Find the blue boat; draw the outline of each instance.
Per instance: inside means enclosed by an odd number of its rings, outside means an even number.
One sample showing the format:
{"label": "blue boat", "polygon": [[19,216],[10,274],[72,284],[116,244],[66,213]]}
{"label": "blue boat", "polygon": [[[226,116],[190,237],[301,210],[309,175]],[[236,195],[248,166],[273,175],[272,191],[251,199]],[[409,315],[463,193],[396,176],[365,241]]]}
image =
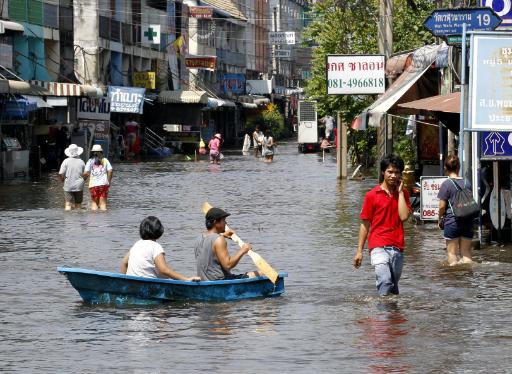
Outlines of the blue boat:
{"label": "blue boat", "polygon": [[75,288],[86,303],[95,304],[126,304],[145,305],[176,301],[229,301],[256,298],[280,296],[284,291],[284,279],[288,274],[280,273],[275,285],[266,277],[260,277],[243,279],[193,282],[168,279],[150,278],[139,277],[116,273],[95,271],[87,269],[60,267],[56,269],[62,274],[65,275],[71,284]]}

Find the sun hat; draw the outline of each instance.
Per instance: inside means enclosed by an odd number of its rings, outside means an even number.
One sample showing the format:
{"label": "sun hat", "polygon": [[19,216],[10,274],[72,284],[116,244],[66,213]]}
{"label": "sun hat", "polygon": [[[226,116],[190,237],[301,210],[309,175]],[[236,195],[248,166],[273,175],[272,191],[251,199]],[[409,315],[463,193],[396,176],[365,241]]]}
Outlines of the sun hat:
{"label": "sun hat", "polygon": [[103,152],[102,146],[100,144],[97,144],[93,145],[91,152]]}
{"label": "sun hat", "polygon": [[230,214],[223,210],[222,209],[213,207],[214,208],[209,209],[205,217],[206,221],[213,221],[230,216]]}
{"label": "sun hat", "polygon": [[64,151],[65,155],[69,157],[76,157],[80,156],[83,152],[83,148],[78,146],[75,144],[70,144]]}
{"label": "sun hat", "polygon": [[216,137],[220,139],[221,139],[221,134],[219,133],[215,134],[214,137]]}

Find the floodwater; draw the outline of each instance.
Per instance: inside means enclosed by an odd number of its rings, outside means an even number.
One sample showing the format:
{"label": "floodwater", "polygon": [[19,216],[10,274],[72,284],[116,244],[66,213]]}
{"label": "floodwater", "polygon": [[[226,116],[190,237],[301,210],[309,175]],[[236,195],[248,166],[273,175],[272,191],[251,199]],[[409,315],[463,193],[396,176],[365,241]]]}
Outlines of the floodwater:
{"label": "floodwater", "polygon": [[[251,157],[228,153],[222,165],[216,166],[203,162],[165,161],[114,165],[114,177],[108,213],[64,212],[61,185],[54,175],[38,183],[0,185],[1,224],[0,229],[0,371],[49,373],[110,372],[149,373],[163,372],[192,373],[512,373],[512,248],[494,246],[477,252],[476,260],[482,263],[471,268],[454,269],[443,266],[444,253],[440,232],[430,225],[406,227],[407,250],[400,296],[383,301],[376,296],[373,273],[367,253],[361,270],[353,270],[352,259],[357,243],[358,215],[363,195],[377,180],[337,182],[335,163],[330,155],[323,164],[320,156],[298,154],[293,143],[282,144],[273,164],[266,164]],[[117,272],[122,256],[138,238],[138,224],[146,215],[158,215],[167,230],[160,241],[172,266],[184,274],[194,275],[193,242],[204,226],[200,206],[206,200],[233,213],[227,222],[277,270],[289,272],[283,297],[224,303],[185,303],[146,307],[89,306],[82,303],[78,294],[56,270],[57,266],[70,266]],[[250,258],[244,258],[237,269],[241,271],[252,270]]]}

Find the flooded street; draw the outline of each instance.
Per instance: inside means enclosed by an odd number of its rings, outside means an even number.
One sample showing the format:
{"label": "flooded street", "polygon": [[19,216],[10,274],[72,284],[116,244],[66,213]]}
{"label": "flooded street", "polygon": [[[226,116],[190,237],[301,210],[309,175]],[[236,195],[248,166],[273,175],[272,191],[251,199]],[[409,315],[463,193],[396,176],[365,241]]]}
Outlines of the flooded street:
{"label": "flooded street", "polygon": [[[376,184],[377,180],[353,181],[337,184],[335,161],[330,155],[323,164],[320,155],[299,155],[293,142],[281,145],[273,164],[266,164],[251,157],[228,153],[221,166],[200,162],[175,161],[116,164],[107,213],[65,212],[62,187],[55,174],[38,183],[0,185],[1,224],[0,229],[0,358],[2,372],[58,372],[293,373],[480,373],[512,373],[512,247],[491,247],[476,252],[474,269],[452,269],[442,266],[445,254],[441,232],[432,225],[416,226],[406,224],[406,256],[400,297],[382,301],[376,295],[374,274],[366,251],[361,270],[353,270],[352,259],[357,245],[358,217],[364,193]],[[172,267],[185,275],[195,275],[194,242],[205,225],[200,205],[206,200],[232,213],[227,223],[277,270],[289,272],[283,297],[224,303],[186,303],[147,307],[87,306],[56,267],[67,266],[117,272],[123,255],[138,238],[138,225],[145,216],[157,215],[167,229],[160,242]],[[245,272],[254,269],[249,257],[244,257],[237,269]]]}

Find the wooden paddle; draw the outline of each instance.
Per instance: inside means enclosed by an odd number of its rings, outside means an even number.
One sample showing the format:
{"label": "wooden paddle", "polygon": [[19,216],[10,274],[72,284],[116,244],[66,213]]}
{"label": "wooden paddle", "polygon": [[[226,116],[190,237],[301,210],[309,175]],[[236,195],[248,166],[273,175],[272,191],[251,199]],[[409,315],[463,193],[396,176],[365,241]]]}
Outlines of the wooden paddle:
{"label": "wooden paddle", "polygon": [[[278,278],[278,274],[260,255],[253,251],[249,249],[248,253],[258,270],[260,272],[266,276],[275,284]],[[235,232],[230,238],[241,247],[245,244],[245,243]],[[202,210],[205,215],[212,207],[208,202],[204,202],[202,206]],[[225,228],[227,232],[230,230],[227,224]]]}

